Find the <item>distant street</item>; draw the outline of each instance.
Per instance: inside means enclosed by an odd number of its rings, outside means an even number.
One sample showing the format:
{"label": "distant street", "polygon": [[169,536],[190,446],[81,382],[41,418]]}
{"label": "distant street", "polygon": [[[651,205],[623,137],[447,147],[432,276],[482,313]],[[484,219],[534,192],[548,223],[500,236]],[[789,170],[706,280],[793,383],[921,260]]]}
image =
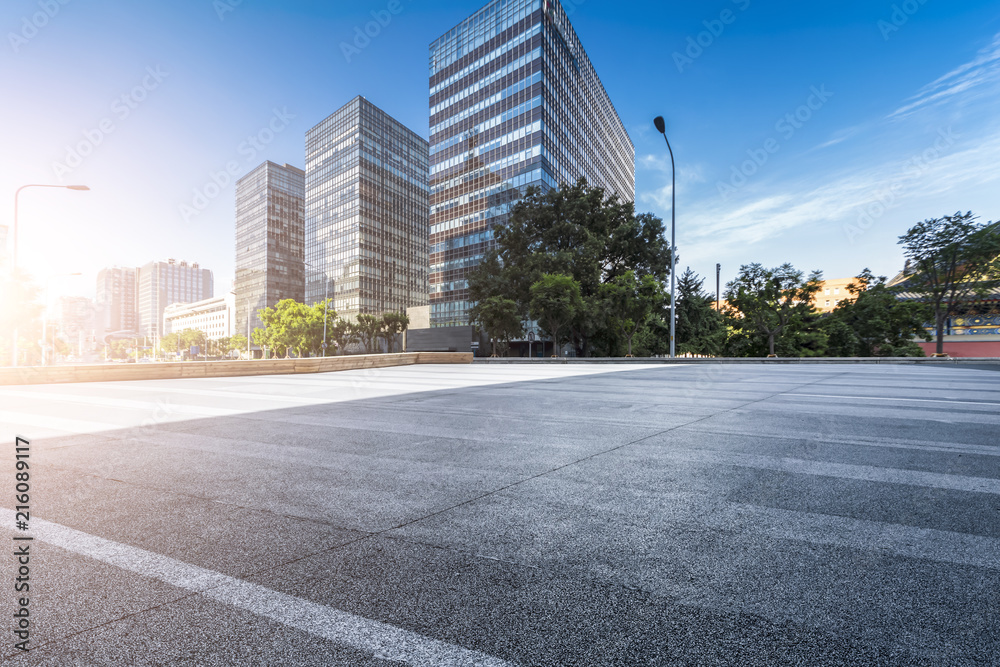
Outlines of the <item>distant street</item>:
{"label": "distant street", "polygon": [[[14,593],[0,596],[4,625],[0,662],[12,665],[843,665],[989,665],[1000,651],[1000,372],[982,369],[852,365],[741,366],[513,365],[412,366],[318,375],[1,387],[0,540],[31,535],[31,653],[14,650]],[[31,533],[15,531],[14,435],[31,441]],[[9,591],[18,574],[16,559],[0,558],[1,585]]]}

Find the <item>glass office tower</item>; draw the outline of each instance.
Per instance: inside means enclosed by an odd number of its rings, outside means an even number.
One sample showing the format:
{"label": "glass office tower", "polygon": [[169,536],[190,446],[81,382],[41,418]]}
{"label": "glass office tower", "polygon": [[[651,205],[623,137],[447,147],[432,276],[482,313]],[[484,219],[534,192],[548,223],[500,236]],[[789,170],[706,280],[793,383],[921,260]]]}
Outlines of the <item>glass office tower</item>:
{"label": "glass office tower", "polygon": [[378,315],[388,312],[401,312],[410,307],[428,305],[428,142],[362,97],[356,98],[306,133],[306,222],[307,302],[322,301],[327,289],[338,314],[348,319],[362,313]]}
{"label": "glass office tower", "polygon": [[109,267],[98,272],[96,288],[96,303],[103,311],[103,332],[137,331],[138,304],[136,298],[137,268]]}
{"label": "glass office tower", "polygon": [[430,45],[431,240],[430,275],[431,327],[468,325],[469,298],[467,277],[493,243],[492,227],[505,219],[512,205],[531,184],[546,189],[583,179],[628,201],[634,200],[634,147],[561,5],[555,0],[494,0]]}
{"label": "glass office tower", "polygon": [[268,160],[240,179],[236,185],[236,276],[234,284],[236,295],[235,333],[247,336],[249,311],[249,330],[263,327],[257,312],[266,307],[272,307],[285,298],[303,302],[305,282],[304,249],[304,171],[288,164],[282,166]]}
{"label": "glass office tower", "polygon": [[190,303],[213,297],[214,287],[213,273],[209,270],[201,268],[198,263],[189,264],[185,261],[178,262],[173,259],[151,262],[138,269],[136,294],[138,335],[154,337],[163,335],[163,314],[167,306],[177,303]]}

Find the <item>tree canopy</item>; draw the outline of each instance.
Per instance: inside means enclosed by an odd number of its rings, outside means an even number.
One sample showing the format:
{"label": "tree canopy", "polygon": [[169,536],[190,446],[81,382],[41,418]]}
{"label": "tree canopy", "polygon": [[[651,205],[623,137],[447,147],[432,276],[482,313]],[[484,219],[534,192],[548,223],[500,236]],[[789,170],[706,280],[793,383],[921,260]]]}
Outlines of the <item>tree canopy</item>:
{"label": "tree canopy", "polygon": [[[596,338],[604,349],[615,345],[619,336],[610,330],[604,301],[607,294],[601,287],[630,272],[640,280],[648,276],[661,283],[669,276],[670,253],[662,221],[651,214],[636,214],[633,203],[623,201],[599,188],[590,187],[582,179],[574,185],[543,191],[533,188],[514,206],[508,220],[494,228],[496,246],[469,276],[470,300],[478,303],[496,297],[513,301],[522,318],[530,316],[533,286],[542,281],[544,276],[566,276],[578,286],[581,301],[574,309],[572,321],[561,323],[559,328],[583,356],[589,356]],[[555,286],[549,278],[546,289]]]}
{"label": "tree canopy", "polygon": [[956,308],[972,306],[1000,286],[1000,223],[979,223],[971,212],[950,215],[926,220],[914,226],[898,239],[913,270],[901,286],[930,306],[936,326],[937,354],[943,354],[944,334],[947,318]]}
{"label": "tree canopy", "polygon": [[728,320],[731,330],[728,348],[736,356],[761,356],[765,354],[787,356],[818,356],[824,352],[825,334],[816,326],[819,318],[812,304],[813,298],[820,287],[822,273],[814,272],[806,279],[803,273],[787,263],[775,268],[767,268],[757,263],[742,266],[736,278],[727,285]]}

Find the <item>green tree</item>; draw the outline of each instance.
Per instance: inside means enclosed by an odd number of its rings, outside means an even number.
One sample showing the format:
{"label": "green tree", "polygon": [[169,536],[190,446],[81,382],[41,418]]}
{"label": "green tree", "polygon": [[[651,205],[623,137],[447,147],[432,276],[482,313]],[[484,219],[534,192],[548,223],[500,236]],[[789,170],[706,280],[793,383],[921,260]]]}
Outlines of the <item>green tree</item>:
{"label": "green tree", "polygon": [[[813,272],[808,279],[790,264],[771,269],[755,263],[742,266],[737,277],[727,285],[726,299],[728,303],[729,324],[732,330],[728,343],[738,356],[758,356],[763,348],[774,357],[779,350],[785,355],[800,356],[819,356],[825,351],[825,333],[817,328],[818,316],[811,304],[823,278],[821,272]],[[785,343],[778,349],[778,341]]]}
{"label": "green tree", "polygon": [[623,274],[615,277],[601,287],[607,316],[627,345],[627,356],[633,356],[633,341],[639,331],[646,327],[654,313],[663,308],[665,297],[662,286],[652,275],[646,275],[640,278],[632,271],[628,271]]}
{"label": "green tree", "polygon": [[579,315],[583,307],[580,284],[570,276],[559,274],[543,274],[540,280],[530,287],[530,315],[539,322],[543,330],[553,341],[553,356],[558,356],[561,345],[569,339],[567,333],[571,324]]}
{"label": "green tree", "polygon": [[522,316],[515,301],[497,296],[492,296],[477,304],[471,311],[472,320],[490,337],[492,349],[492,356],[498,357],[506,356],[511,340],[520,337],[524,332],[524,324]]}
{"label": "green tree", "polygon": [[382,315],[382,332],[386,345],[386,350],[391,353],[395,351],[399,342],[399,338],[407,329],[410,323],[410,319],[408,315],[402,312],[389,312]]}
{"label": "green tree", "polygon": [[329,332],[337,320],[337,312],[331,308],[332,298],[324,301],[314,303],[308,315],[309,324],[308,329],[308,350],[321,356],[325,356],[323,345],[324,324],[326,325],[327,341],[330,337]]}
{"label": "green tree", "polygon": [[602,286],[630,271],[637,276],[651,275],[660,283],[669,275],[670,255],[662,221],[655,216],[635,213],[634,204],[606,194],[602,189],[589,187],[582,179],[574,185],[545,191],[532,187],[515,206],[506,222],[495,227],[496,248],[469,276],[470,301],[480,302],[492,297],[513,300],[522,316],[530,311],[531,289],[545,274],[570,276],[579,285],[582,302],[573,321],[564,326],[570,331],[581,354],[589,357],[594,339],[609,340],[615,337],[604,317]]}
{"label": "green tree", "polygon": [[[317,324],[316,311],[293,299],[285,299],[280,301],[272,308],[259,309],[258,314],[264,326],[264,334],[257,334],[259,339],[267,342],[266,347],[274,351],[275,356],[282,354],[287,357],[292,349],[300,357],[306,356],[310,351],[318,347],[316,335]],[[323,326],[320,318],[319,327]]]}
{"label": "green tree", "polygon": [[857,357],[925,357],[922,348],[913,341],[916,336],[931,341],[924,325],[931,313],[927,304],[911,301],[900,301],[895,291],[886,287],[886,277],[876,277],[866,268],[847,288],[854,298],[842,301],[823,323],[829,338],[828,354],[832,356]]}
{"label": "green tree", "polygon": [[225,350],[228,356],[234,352],[238,352],[241,354],[248,348],[248,339],[243,335],[237,334],[227,339]]}
{"label": "green tree", "polygon": [[899,239],[913,272],[900,287],[915,294],[931,308],[936,330],[936,352],[943,355],[945,326],[949,315],[958,309],[974,306],[1000,285],[1000,223],[981,224],[971,212],[959,214],[926,220],[914,226]]}
{"label": "green tree", "polygon": [[380,336],[383,324],[381,318],[371,314],[362,313],[357,316],[356,334],[359,340],[364,347],[366,354],[373,354],[375,351],[375,344]]}
{"label": "green tree", "polygon": [[714,297],[703,290],[704,280],[689,268],[683,274],[678,276],[676,306],[677,319],[676,328],[676,349],[679,354],[718,356],[722,354],[726,335],[724,318],[716,308]]}
{"label": "green tree", "polygon": [[333,341],[341,355],[346,355],[348,346],[359,341],[357,326],[353,321],[338,317],[328,332],[331,341]]}
{"label": "green tree", "polygon": [[253,328],[251,335],[251,340],[253,344],[261,349],[262,353],[262,359],[267,359],[270,353],[271,358],[277,358],[278,352],[267,328]]}

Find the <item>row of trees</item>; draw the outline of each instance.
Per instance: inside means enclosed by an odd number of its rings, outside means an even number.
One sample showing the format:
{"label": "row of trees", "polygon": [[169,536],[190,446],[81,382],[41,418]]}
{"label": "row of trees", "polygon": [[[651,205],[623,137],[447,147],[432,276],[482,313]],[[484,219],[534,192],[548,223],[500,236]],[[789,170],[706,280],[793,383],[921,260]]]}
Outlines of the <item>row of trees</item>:
{"label": "row of trees", "polygon": [[[495,228],[496,248],[469,277],[473,321],[489,335],[495,356],[507,354],[511,341],[523,337],[529,321],[535,321],[557,348],[571,344],[579,356],[665,355],[669,352],[670,297],[664,286],[672,263],[661,220],[581,182],[545,193],[532,188],[514,208],[507,223]],[[981,224],[969,213],[924,221],[900,238],[911,269],[904,281],[892,287],[865,268],[848,288],[851,295],[830,314],[820,314],[813,305],[823,277],[819,271],[806,275],[788,263],[771,269],[756,263],[742,266],[737,277],[726,286],[723,308],[703,288],[704,280],[689,270],[677,278],[677,353],[713,356],[924,356],[915,339],[930,340],[926,323],[935,322],[940,352],[948,314],[969,306],[1000,286],[1000,235],[995,224]]]}
{"label": "row of trees", "polygon": [[344,354],[353,346],[359,346],[368,354],[384,351],[394,351],[400,347],[400,337],[408,329],[409,317],[404,313],[392,312],[381,315],[360,314],[354,319],[339,317],[336,311],[330,308],[331,300],[315,303],[312,307],[289,298],[278,302],[274,307],[259,309],[258,314],[265,327],[253,329],[251,341],[265,351],[273,358],[288,356],[293,352],[299,357],[316,356],[325,356],[324,343],[324,332],[328,349],[333,348],[336,353]]}

